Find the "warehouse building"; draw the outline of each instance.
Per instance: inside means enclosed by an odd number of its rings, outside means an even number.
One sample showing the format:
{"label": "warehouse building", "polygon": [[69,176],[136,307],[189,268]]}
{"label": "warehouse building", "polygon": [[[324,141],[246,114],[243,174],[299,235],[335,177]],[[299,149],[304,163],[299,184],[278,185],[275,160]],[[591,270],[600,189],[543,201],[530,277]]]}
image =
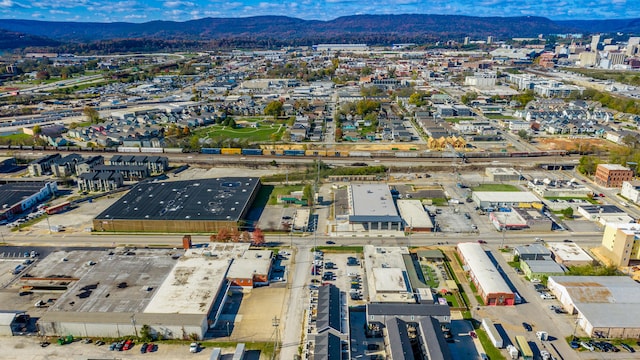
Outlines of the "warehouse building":
{"label": "warehouse building", "polygon": [[491,182],[502,182],[517,181],[521,179],[521,174],[513,168],[502,168],[488,167],[484,170],[486,175]]}
{"label": "warehouse building", "polygon": [[394,230],[398,231],[402,230],[402,219],[398,214],[391,192],[387,184],[351,184],[348,189],[349,215],[349,224],[360,226],[366,231],[385,230]]}
{"label": "warehouse building", "polygon": [[36,292],[39,287],[59,286],[65,290],[38,321],[40,332],[45,336],[73,335],[79,337],[109,337],[138,336],[143,325],[147,325],[152,334],[162,339],[189,339],[194,335],[201,340],[209,328],[214,327],[228,296],[230,285],[226,278],[230,262],[247,251],[249,244],[216,244],[210,247],[185,250],[129,249],[118,249],[114,251],[88,251],[54,252],[37,263],[29,272],[33,277],[20,279],[24,285],[31,286]]}
{"label": "warehouse building", "polygon": [[503,211],[490,213],[489,218],[496,229],[500,231],[503,229],[510,230],[527,230],[540,232],[552,230],[553,222],[546,216],[536,209],[532,208],[514,208],[502,209]]}
{"label": "warehouse building", "polygon": [[640,313],[640,285],[629,277],[621,276],[555,276],[548,279],[548,287],[562,304],[570,313],[577,314],[577,324],[591,337],[618,338],[640,338],[640,317],[634,315]]}
{"label": "warehouse building", "polygon": [[472,199],[481,209],[494,209],[516,207],[525,208],[534,207],[539,209],[542,208],[542,201],[533,194],[529,192],[473,192]]}
{"label": "warehouse building", "polygon": [[397,205],[401,216],[404,221],[404,227],[405,231],[418,232],[432,232],[434,227],[433,223],[424,209],[421,200],[397,200]]}
{"label": "warehouse building", "polygon": [[239,288],[245,290],[249,290],[254,287],[269,285],[269,276],[273,259],[273,252],[269,250],[248,250],[239,258],[234,259],[228,271],[227,278],[232,287]]}
{"label": "warehouse building", "polygon": [[471,279],[476,286],[477,290],[485,305],[499,306],[504,305],[514,305],[515,300],[515,296],[513,292],[510,288],[481,245],[477,243],[459,243],[457,247],[458,252],[468,272]]}
{"label": "warehouse building", "polygon": [[405,256],[411,256],[407,247],[378,247],[370,245],[365,245],[363,250],[365,259],[364,264],[367,275],[367,287],[369,291],[369,297],[371,302],[381,302],[414,303],[416,302],[411,285],[405,260]]}
{"label": "warehouse building", "polygon": [[546,244],[553,255],[553,259],[558,263],[567,267],[572,266],[576,266],[589,265],[593,264],[593,258],[578,245],[571,242],[551,242]]}
{"label": "warehouse building", "polygon": [[248,178],[234,177],[227,178],[206,179],[187,181],[142,183],[137,185],[117,202],[97,216],[93,221],[94,231],[119,232],[133,231],[138,232],[200,233],[217,232],[223,229],[231,230],[239,227],[246,216],[260,188],[259,178]]}
{"label": "warehouse building", "polygon": [[11,219],[15,216],[31,210],[38,205],[54,197],[58,191],[57,182],[12,182],[6,184],[0,185],[0,220]]}

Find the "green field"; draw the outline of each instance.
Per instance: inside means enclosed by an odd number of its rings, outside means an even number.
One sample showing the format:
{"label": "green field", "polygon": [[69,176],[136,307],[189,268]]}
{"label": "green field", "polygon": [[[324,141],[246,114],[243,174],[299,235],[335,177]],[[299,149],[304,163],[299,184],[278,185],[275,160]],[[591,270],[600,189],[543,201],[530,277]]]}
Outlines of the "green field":
{"label": "green field", "polygon": [[511,116],[504,115],[500,114],[488,114],[484,116],[490,119],[497,119],[495,120],[504,119],[515,119],[515,117]]}
{"label": "green field", "polygon": [[271,187],[271,191],[269,195],[268,205],[277,205],[277,199],[279,195],[288,195],[294,191],[302,191],[305,185],[281,185],[277,186],[263,185],[263,187]]}
{"label": "green field", "polygon": [[513,185],[505,184],[482,184],[472,188],[473,191],[478,191],[483,192],[481,191],[490,192],[517,192],[521,191],[519,188]]}
{"label": "green field", "polygon": [[[201,129],[196,130],[194,135],[196,135],[202,138],[219,139],[246,139],[252,142],[260,142],[279,141],[285,131],[285,127],[276,124],[268,126],[255,128],[250,127],[248,128],[236,128],[234,129],[220,125],[214,125]],[[275,139],[272,138],[272,134],[276,134]]]}

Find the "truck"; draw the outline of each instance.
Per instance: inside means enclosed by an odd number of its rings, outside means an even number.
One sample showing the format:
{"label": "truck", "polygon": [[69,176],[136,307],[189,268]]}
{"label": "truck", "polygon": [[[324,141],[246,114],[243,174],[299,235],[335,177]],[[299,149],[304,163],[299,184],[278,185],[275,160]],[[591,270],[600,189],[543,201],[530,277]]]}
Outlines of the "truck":
{"label": "truck", "polygon": [[211,354],[209,359],[212,360],[220,360],[221,358],[221,348],[215,347],[217,348],[214,348]]}
{"label": "truck", "polygon": [[507,351],[511,359],[514,360],[518,359],[519,355],[519,351],[518,350],[515,346],[511,345],[508,345],[507,347]]}

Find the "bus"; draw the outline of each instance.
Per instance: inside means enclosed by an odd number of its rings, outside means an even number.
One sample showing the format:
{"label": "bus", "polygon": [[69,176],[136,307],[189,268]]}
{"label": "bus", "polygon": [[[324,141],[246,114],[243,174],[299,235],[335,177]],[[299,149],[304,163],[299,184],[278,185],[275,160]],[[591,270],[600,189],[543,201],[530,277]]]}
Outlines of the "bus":
{"label": "bus", "polygon": [[524,336],[516,336],[515,339],[516,345],[522,356],[524,360],[533,360],[534,358],[533,353],[527,341]]}

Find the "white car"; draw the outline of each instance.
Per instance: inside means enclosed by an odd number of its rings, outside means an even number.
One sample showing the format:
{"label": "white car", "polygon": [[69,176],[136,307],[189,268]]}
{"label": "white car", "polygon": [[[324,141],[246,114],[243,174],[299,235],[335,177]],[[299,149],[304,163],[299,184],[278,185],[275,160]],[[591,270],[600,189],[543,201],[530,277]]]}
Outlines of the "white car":
{"label": "white car", "polygon": [[199,350],[199,344],[195,342],[193,342],[192,344],[191,342],[189,349],[190,353],[197,353]]}

